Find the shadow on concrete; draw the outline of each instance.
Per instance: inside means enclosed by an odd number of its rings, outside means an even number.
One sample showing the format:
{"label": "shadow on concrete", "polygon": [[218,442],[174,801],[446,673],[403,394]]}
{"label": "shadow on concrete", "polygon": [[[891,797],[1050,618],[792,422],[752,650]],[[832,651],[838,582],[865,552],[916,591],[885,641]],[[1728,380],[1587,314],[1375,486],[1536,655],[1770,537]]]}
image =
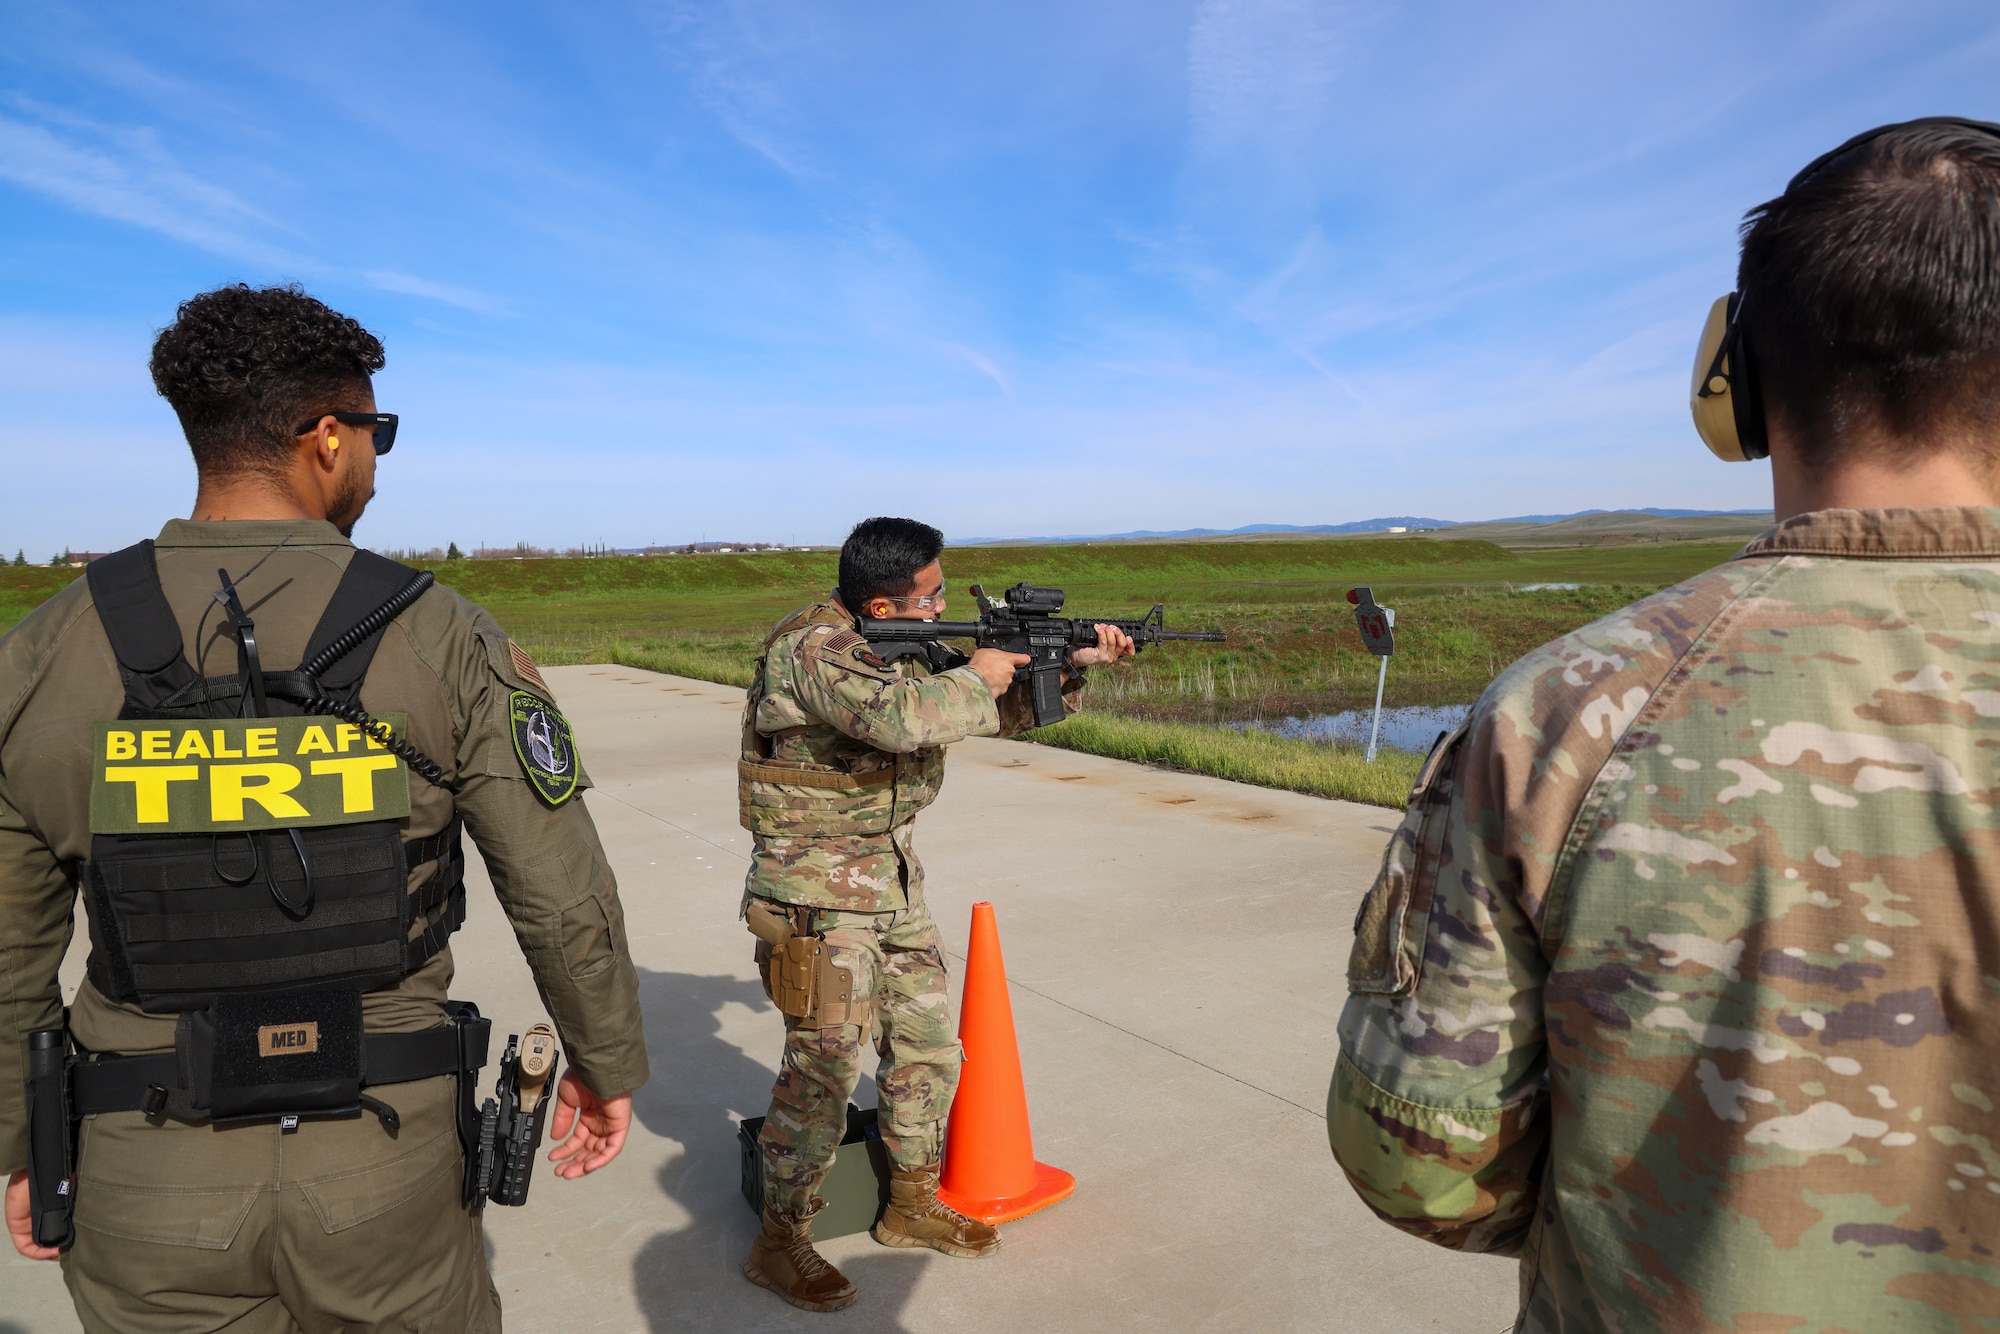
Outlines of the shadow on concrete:
{"label": "shadow on concrete", "polygon": [[[635,1097],[635,1115],[650,1132],[682,1145],[682,1152],[659,1169],[661,1191],[692,1216],[689,1225],[658,1234],[643,1246],[634,1262],[634,1293],[651,1331],[766,1330],[838,1330],[852,1325],[893,1334],[911,1329],[901,1318],[916,1283],[933,1257],[884,1248],[862,1237],[860,1255],[835,1261],[860,1291],[855,1304],[833,1315],[800,1311],[746,1280],[740,1269],[760,1224],[741,1195],[737,1128],[740,1121],[767,1112],[773,1071],[721,1036],[720,1013],[731,1003],[766,1012],[771,1008],[758,981],[731,976],[686,974],[640,969],[639,980],[654,1078]],[[855,1099],[862,1106],[874,1105],[872,1081],[865,1080]],[[835,1245],[851,1252],[853,1239],[837,1239]]]}

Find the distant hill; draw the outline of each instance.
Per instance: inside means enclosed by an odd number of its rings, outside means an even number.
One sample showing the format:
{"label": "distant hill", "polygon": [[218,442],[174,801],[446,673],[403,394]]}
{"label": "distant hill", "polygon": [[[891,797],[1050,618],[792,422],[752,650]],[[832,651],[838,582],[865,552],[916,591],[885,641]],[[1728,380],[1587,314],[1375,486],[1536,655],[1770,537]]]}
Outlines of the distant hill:
{"label": "distant hill", "polygon": [[1333,525],[1306,525],[1260,524],[1225,530],[1202,528],[1175,530],[1136,530],[1119,534],[1065,535],[1038,537],[976,538],[951,541],[953,546],[987,546],[1044,543],[1065,543],[1091,541],[1175,540],[1272,534],[1337,535],[1388,531],[1395,528],[1416,529],[1454,526],[1455,521],[1405,516],[1372,519]]}
{"label": "distant hill", "polygon": [[1605,514],[1640,515],[1662,518],[1731,517],[1771,517],[1769,509],[1750,509],[1725,511],[1655,508],[1650,507],[1615,510],[1591,509],[1568,514],[1557,514],[1514,516],[1494,520],[1460,521],[1458,526],[1475,523],[1518,523],[1547,524]]}
{"label": "distant hill", "polygon": [[1457,525],[1430,535],[1447,540],[1478,539],[1509,547],[1550,547],[1632,542],[1717,541],[1746,542],[1775,522],[1772,513],[1756,511],[1726,513],[1634,511],[1620,512],[1597,511],[1551,520],[1526,518]]}
{"label": "distant hill", "polygon": [[[1596,508],[1568,514],[1529,515],[1479,521],[1458,521],[1410,516],[1376,518],[1339,524],[1313,525],[1255,524],[1227,530],[1200,528],[1176,530],[1140,530],[1111,534],[1079,534],[1035,537],[973,538],[951,541],[951,546],[999,546],[1087,542],[1152,541],[1389,533],[1397,530],[1494,529],[1505,538],[1480,531],[1477,536],[1501,540],[1521,536],[1515,528],[1580,522],[1595,534],[1609,536],[1630,530],[1633,535],[1651,535],[1656,526],[1665,531],[1673,526],[1647,524],[1645,520],[1760,520],[1751,533],[1772,522],[1769,510],[1720,511],[1650,508],[1610,511]],[[1704,530],[1733,533],[1744,525],[1737,523],[1693,526]],[[1548,535],[1559,540],[1569,536],[1568,532]]]}

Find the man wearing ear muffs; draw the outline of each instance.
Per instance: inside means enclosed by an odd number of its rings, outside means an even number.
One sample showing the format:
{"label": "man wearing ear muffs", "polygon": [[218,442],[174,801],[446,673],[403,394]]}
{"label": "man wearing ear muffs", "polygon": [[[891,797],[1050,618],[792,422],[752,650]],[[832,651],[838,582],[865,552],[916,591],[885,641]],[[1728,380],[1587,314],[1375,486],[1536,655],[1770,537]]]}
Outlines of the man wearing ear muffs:
{"label": "man wearing ear muffs", "polygon": [[2000,1313],[2000,515],[2000,125],[1936,118],[1869,131],[1818,159],[1747,217],[1736,292],[1716,304],[1694,363],[1693,406],[1699,434],[1722,459],[1770,459],[1777,524],[1731,561],[1535,651],[1505,672],[1430,758],[1359,919],[1328,1111],[1332,1148],[1364,1202],[1395,1227],[1448,1248],[1521,1257],[1521,1331],[1953,1330]]}

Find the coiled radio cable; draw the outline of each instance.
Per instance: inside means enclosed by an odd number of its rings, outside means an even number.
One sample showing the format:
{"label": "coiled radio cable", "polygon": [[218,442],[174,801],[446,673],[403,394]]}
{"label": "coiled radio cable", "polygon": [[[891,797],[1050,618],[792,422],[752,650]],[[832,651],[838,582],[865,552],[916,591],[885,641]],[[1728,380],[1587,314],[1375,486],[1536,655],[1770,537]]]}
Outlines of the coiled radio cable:
{"label": "coiled radio cable", "polygon": [[330,695],[319,694],[300,702],[306,712],[332,714],[356,726],[374,740],[406,763],[411,770],[435,786],[452,793],[456,792],[455,784],[447,779],[442,767],[409,742],[397,736],[387,724],[375,718],[355,704],[342,701]]}
{"label": "coiled radio cable", "polygon": [[[455,793],[456,785],[447,779],[442,767],[406,740],[396,736],[387,724],[373,717],[355,703],[347,702],[320,691],[298,702],[308,712],[334,715],[357,727],[404,762],[412,772],[445,791]],[[433,584],[436,576],[430,571],[420,571],[410,583],[338,637],[299,670],[316,685],[318,676],[396,617]]]}

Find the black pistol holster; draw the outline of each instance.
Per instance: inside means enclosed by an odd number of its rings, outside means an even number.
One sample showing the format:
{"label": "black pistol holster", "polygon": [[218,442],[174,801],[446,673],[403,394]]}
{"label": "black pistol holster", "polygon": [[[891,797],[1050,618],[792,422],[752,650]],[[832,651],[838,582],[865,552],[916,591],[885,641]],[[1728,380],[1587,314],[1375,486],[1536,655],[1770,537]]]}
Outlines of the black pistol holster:
{"label": "black pistol holster", "polygon": [[[467,1159],[466,1203],[478,1207],[488,1200],[507,1207],[525,1204],[536,1154],[542,1139],[547,1109],[554,1093],[560,1064],[553,1029],[539,1023],[523,1039],[511,1035],[499,1068],[494,1097],[486,1100],[478,1113],[476,1141]],[[470,1096],[463,1096],[462,1113],[470,1109]]]}

